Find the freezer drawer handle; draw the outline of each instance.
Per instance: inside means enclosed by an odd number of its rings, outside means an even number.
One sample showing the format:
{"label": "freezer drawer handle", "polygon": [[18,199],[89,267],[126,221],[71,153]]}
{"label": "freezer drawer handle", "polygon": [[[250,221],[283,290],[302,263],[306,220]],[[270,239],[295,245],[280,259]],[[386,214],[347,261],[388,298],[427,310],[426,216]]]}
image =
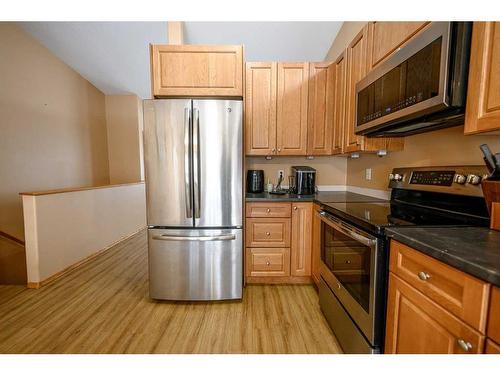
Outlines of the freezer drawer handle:
{"label": "freezer drawer handle", "polygon": [[165,235],[153,236],[153,239],[157,240],[172,241],[216,241],[235,240],[236,236],[233,234],[229,235],[207,236],[175,236]]}

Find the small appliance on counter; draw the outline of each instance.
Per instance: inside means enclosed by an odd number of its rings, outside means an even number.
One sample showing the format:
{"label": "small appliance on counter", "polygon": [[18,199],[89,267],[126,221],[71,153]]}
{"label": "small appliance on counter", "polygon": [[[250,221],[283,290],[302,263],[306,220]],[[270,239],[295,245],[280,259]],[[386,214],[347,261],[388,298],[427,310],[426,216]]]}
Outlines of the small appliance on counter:
{"label": "small appliance on counter", "polygon": [[262,193],[264,190],[264,171],[262,170],[248,170],[247,173],[247,192],[250,193]]}
{"label": "small appliance on counter", "polygon": [[298,195],[310,195],[315,194],[316,187],[315,183],[316,177],[316,171],[314,168],[306,166],[291,166],[292,173],[295,177],[295,184],[294,193]]}

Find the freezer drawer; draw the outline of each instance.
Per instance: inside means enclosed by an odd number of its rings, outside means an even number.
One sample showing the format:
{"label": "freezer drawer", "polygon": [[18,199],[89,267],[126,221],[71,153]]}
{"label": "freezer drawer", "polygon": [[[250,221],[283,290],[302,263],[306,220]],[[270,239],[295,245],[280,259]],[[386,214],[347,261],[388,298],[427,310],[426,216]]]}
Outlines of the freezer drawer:
{"label": "freezer drawer", "polygon": [[200,300],[215,300],[242,299],[243,263],[242,229],[212,229],[208,230],[196,229],[189,230],[177,229],[148,229],[149,262],[149,275],[150,295],[152,299],[193,301]]}

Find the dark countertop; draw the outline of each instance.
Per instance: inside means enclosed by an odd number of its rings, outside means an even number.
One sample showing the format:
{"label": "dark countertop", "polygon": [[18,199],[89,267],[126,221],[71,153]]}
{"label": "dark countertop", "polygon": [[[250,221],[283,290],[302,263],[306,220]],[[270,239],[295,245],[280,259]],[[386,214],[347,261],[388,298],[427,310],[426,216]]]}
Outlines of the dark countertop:
{"label": "dark countertop", "polygon": [[267,193],[267,192],[256,194],[246,193],[246,202],[255,202],[266,201],[275,202],[298,201],[313,202],[319,203],[336,202],[340,203],[345,202],[369,202],[384,201],[381,199],[345,191],[322,191],[324,192],[319,192],[313,195],[304,195],[300,196],[295,194],[277,195]]}
{"label": "dark countertop", "polygon": [[500,232],[480,227],[420,227],[400,227],[398,228],[387,228],[385,233],[393,239],[471,275],[500,287]]}

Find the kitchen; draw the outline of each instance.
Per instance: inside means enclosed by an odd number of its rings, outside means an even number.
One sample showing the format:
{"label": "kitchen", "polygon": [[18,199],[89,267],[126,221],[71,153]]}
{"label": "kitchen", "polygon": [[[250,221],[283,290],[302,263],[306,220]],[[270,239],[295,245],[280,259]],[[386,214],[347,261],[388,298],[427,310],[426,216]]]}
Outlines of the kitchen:
{"label": "kitchen", "polygon": [[[209,353],[500,354],[500,149],[498,100],[500,36],[497,22],[373,21],[340,23],[323,61],[249,60],[246,44],[186,43],[190,22],[168,21],[168,43],[150,43],[151,94],[141,102],[141,142],[136,142],[144,183],[145,222],[133,234],[78,258],[35,280],[28,267],[28,288],[0,287],[5,329],[0,335],[0,353]],[[40,188],[20,191],[24,207],[27,263],[47,255],[36,242],[39,226],[30,224],[29,214],[39,215],[43,196],[63,193]],[[50,318],[51,306],[66,312]],[[65,294],[75,296],[65,305]],[[39,334],[29,341],[30,330]],[[141,324],[140,315],[151,317]],[[46,320],[36,318],[41,310]]]}

